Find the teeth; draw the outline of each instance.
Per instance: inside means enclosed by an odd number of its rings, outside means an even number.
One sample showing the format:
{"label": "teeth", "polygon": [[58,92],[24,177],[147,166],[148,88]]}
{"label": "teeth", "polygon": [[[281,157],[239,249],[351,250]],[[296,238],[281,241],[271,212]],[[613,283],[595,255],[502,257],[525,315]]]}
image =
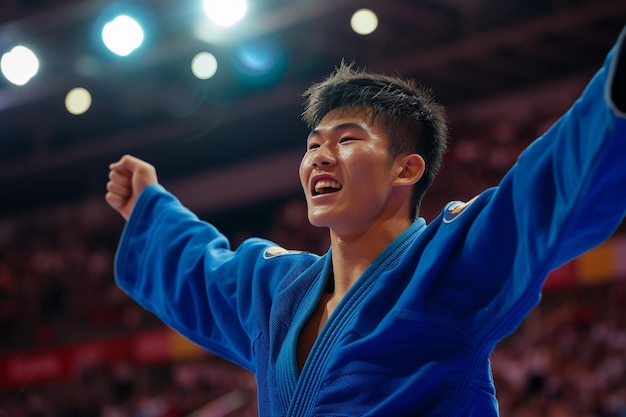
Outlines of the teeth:
{"label": "teeth", "polygon": [[315,192],[320,193],[336,191],[341,190],[342,186],[337,181],[326,179],[322,179],[324,180],[321,180],[316,183],[314,188]]}

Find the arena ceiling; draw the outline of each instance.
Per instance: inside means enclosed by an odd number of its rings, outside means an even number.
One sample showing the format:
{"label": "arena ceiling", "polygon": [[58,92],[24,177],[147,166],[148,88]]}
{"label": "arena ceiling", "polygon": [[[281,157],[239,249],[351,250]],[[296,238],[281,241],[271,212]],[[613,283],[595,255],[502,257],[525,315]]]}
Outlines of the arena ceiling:
{"label": "arena ceiling", "polygon": [[[272,171],[254,161],[304,149],[305,130],[299,120],[302,92],[311,82],[323,79],[342,59],[370,69],[413,76],[432,87],[440,101],[453,110],[510,91],[518,91],[564,80],[587,79],[599,65],[626,21],[626,0],[535,0],[263,0],[250,0],[249,16],[226,36],[208,43],[193,36],[191,28],[200,10],[195,0],[146,0],[132,3],[148,9],[150,24],[144,47],[129,59],[112,59],[94,40],[94,27],[104,10],[122,5],[102,0],[4,0],[0,6],[0,52],[15,43],[27,43],[39,52],[42,64],[39,74],[25,87],[16,87],[0,79],[0,210],[3,214],[56,202],[104,193],[108,163],[129,152],[157,164],[162,181],[174,181],[210,171],[238,179],[236,167],[254,166],[257,183],[280,182],[282,176],[296,176],[283,172],[278,159]],[[263,40],[277,41],[284,58],[280,74],[263,82],[239,76],[232,60],[232,50],[242,43]],[[195,53],[208,49],[218,57],[220,68],[214,79],[201,81],[192,77],[188,63]],[[62,103],[69,88],[83,86],[92,91],[93,105],[88,113],[75,117],[66,112]],[[368,37],[355,34],[349,26],[350,15],[360,7],[369,7],[379,15],[379,29]],[[211,193],[228,193],[226,183],[217,181]]]}

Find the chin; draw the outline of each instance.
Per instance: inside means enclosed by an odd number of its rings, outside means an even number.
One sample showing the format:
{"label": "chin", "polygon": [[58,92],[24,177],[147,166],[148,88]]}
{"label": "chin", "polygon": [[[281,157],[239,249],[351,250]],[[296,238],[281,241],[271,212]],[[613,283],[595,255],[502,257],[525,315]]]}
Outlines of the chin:
{"label": "chin", "polygon": [[315,217],[309,216],[309,221],[312,226],[317,227],[328,227],[328,224],[320,219]]}
{"label": "chin", "polygon": [[308,219],[311,225],[315,227],[330,227],[331,222],[328,213],[317,213],[309,211],[308,215]]}

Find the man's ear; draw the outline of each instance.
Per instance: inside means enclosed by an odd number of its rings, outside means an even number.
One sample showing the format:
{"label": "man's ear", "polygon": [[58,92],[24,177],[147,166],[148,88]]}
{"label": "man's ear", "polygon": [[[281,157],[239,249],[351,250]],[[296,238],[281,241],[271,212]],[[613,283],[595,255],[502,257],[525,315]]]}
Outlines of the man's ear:
{"label": "man's ear", "polygon": [[425,161],[420,155],[414,153],[410,154],[401,154],[397,159],[398,175],[394,181],[394,185],[413,185],[419,181],[424,173],[425,169]]}

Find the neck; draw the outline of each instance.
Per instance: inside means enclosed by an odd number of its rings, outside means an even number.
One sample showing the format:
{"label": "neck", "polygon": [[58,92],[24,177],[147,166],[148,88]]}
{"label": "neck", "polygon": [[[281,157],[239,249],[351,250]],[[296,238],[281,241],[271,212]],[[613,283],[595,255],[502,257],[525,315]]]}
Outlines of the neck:
{"label": "neck", "polygon": [[332,250],[332,263],[334,278],[334,289],[336,294],[343,296],[370,265],[385,249],[391,242],[410,226],[410,220],[400,221],[395,221],[388,222],[368,229],[364,233],[356,234],[338,233],[332,230],[330,234]]}

